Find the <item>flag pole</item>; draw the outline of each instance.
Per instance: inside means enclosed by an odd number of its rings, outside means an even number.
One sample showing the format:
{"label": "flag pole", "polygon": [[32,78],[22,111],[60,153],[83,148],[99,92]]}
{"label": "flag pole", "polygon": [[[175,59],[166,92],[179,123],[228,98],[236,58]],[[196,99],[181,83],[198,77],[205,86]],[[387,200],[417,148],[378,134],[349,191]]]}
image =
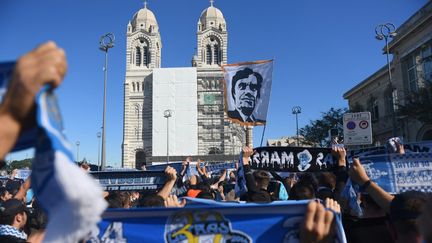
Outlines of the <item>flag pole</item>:
{"label": "flag pole", "polygon": [[264,124],[264,125],[261,138],[260,147],[262,147],[262,145],[263,141],[266,128],[266,124]]}

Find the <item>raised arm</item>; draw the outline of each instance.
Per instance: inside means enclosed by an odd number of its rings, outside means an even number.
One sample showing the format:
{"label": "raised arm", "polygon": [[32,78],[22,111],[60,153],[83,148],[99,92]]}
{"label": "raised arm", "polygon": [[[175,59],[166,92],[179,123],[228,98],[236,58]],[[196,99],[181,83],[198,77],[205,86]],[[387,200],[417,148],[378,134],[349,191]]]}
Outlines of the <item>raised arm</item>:
{"label": "raised arm", "polygon": [[364,168],[361,164],[359,158],[354,158],[352,167],[350,168],[349,175],[352,180],[353,181],[361,186],[362,189],[369,194],[372,198],[386,213],[390,213],[390,204],[394,197],[379,186],[375,183],[371,181],[366,172]]}
{"label": "raised arm", "polygon": [[175,183],[177,179],[177,173],[175,169],[169,166],[167,166],[165,170],[166,180],[165,184],[163,187],[157,194],[163,198],[164,200],[168,200],[167,199],[170,194]]}
{"label": "raised arm", "polygon": [[31,176],[30,176],[23,182],[25,183],[21,184],[20,188],[14,197],[15,199],[22,200],[24,201],[26,197],[27,193],[31,186]]}
{"label": "raised arm", "polygon": [[4,159],[7,153],[11,151],[17,140],[20,132],[32,126],[35,122],[35,107],[34,98],[44,84],[51,83],[53,87],[57,87],[62,81],[67,69],[67,64],[65,54],[63,49],[58,48],[54,42],[49,42],[40,46],[18,59],[11,78],[7,92],[0,107],[0,161]]}

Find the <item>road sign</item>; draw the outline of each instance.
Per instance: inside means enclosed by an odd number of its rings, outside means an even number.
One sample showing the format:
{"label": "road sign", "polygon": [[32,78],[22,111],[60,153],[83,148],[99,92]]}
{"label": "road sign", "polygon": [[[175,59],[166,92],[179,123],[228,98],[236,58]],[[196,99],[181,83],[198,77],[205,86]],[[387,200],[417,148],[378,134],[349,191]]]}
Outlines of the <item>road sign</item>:
{"label": "road sign", "polygon": [[361,145],[372,144],[372,133],[371,120],[371,116],[370,112],[359,112],[357,113],[348,113],[344,114],[343,118],[344,134],[344,145]]}

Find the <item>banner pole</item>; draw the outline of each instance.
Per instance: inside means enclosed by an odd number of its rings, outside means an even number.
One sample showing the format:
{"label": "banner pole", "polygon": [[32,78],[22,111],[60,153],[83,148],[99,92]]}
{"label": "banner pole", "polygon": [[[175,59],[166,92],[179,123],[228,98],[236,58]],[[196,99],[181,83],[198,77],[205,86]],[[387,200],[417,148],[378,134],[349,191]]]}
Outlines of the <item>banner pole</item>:
{"label": "banner pole", "polygon": [[265,123],[263,129],[260,143],[260,147],[262,147],[262,145],[263,141],[266,128],[266,124]]}

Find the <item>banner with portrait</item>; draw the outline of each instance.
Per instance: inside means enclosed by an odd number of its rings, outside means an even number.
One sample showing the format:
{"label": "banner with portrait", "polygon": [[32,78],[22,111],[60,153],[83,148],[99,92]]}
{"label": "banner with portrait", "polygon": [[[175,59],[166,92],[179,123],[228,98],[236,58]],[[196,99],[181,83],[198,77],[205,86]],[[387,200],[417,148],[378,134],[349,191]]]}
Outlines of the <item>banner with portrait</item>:
{"label": "banner with portrait", "polygon": [[295,147],[259,147],[254,149],[255,153],[251,156],[251,160],[250,164],[252,169],[281,172],[317,172],[330,171],[334,169],[336,160],[334,159],[330,148]]}
{"label": "banner with portrait", "polygon": [[266,123],[268,107],[270,98],[272,81],[273,64],[273,60],[265,60],[263,61],[258,61],[224,65],[222,68],[224,73],[225,85],[225,112],[230,120],[237,123],[250,126],[263,125]]}

